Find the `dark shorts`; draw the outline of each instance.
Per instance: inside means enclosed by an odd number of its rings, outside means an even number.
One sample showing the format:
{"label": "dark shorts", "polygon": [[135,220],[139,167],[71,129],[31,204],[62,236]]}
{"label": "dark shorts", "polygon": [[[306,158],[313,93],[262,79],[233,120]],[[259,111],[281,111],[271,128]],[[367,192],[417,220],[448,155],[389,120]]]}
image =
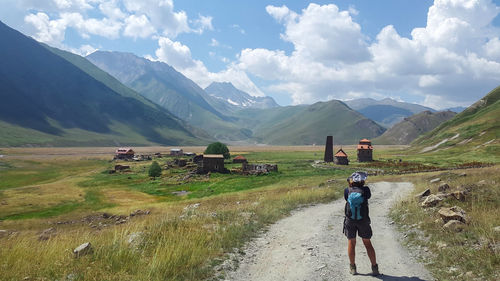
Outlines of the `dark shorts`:
{"label": "dark shorts", "polygon": [[366,239],[370,239],[372,236],[372,231],[370,223],[371,223],[369,219],[365,219],[358,221],[351,220],[347,219],[345,219],[344,226],[344,232],[346,236],[348,239],[352,239],[356,238],[357,233],[361,238]]}

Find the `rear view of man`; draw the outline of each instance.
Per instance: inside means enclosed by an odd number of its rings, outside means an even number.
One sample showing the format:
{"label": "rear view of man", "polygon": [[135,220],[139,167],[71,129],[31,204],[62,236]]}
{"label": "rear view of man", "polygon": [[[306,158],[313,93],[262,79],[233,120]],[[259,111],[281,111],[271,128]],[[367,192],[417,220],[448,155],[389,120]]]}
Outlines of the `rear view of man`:
{"label": "rear view of man", "polygon": [[371,262],[372,268],[372,275],[375,276],[379,275],[378,265],[376,261],[376,256],[375,251],[370,240],[372,236],[371,222],[369,217],[368,200],[371,196],[370,188],[364,185],[368,175],[364,172],[355,172],[347,179],[349,183],[349,188],[344,189],[344,197],[346,201],[345,209],[344,232],[348,240],[348,252],[350,263],[350,273],[354,275],[357,274],[355,259],[356,235],[360,236],[367,251],[367,254]]}

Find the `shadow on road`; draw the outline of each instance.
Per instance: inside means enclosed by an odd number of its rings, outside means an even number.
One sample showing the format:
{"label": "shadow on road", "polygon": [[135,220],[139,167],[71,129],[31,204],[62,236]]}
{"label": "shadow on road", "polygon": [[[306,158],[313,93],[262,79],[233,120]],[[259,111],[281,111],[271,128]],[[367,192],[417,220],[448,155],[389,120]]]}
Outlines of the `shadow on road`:
{"label": "shadow on road", "polygon": [[[417,277],[399,276],[395,276],[384,274],[382,274],[378,276],[373,276],[374,277],[372,278],[379,279],[385,281],[428,281]],[[362,274],[358,273],[357,275],[366,276],[371,276],[373,275],[369,274]]]}

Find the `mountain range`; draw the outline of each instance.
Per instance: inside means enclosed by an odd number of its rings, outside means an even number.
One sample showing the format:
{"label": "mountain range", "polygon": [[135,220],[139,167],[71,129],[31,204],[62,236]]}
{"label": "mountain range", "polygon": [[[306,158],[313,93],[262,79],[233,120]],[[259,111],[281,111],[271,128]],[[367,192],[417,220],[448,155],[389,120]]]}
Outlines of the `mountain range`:
{"label": "mountain range", "polygon": [[[204,89],[166,63],[141,58],[129,53],[97,51],[86,58],[42,44],[12,29],[0,22],[0,35],[4,40],[0,47],[0,96],[3,101],[0,105],[0,146],[34,145],[65,146],[152,145],[156,144],[171,145],[203,144],[217,139],[228,143],[297,145],[323,143],[325,135],[334,135],[337,144],[352,144],[363,138],[376,138],[386,131],[383,125],[388,127],[398,121],[403,120],[376,140],[388,143],[406,143],[436,126],[451,115],[438,113],[427,107],[386,99],[379,101],[371,99],[361,99],[344,102],[334,100],[307,105],[281,107],[270,97],[255,97],[238,89],[228,82],[221,83],[215,82]],[[468,109],[458,115],[467,114]]]}
{"label": "mountain range", "polygon": [[[67,146],[98,145],[141,144],[145,145],[158,144],[177,144],[182,143],[201,144],[206,136],[199,130],[191,130],[190,126],[167,111],[140,96],[135,92],[122,85],[114,78],[79,56],[45,46],[0,22],[0,36],[2,40],[0,47],[0,93],[1,101],[0,106],[0,146],[19,145],[63,145]],[[198,131],[202,134],[198,136],[194,131]]]}
{"label": "mountain range", "polygon": [[401,121],[405,118],[424,111],[436,112],[434,109],[416,104],[401,102],[388,98],[377,100],[369,98],[362,98],[348,101],[345,102],[348,106],[385,127],[388,128]]}

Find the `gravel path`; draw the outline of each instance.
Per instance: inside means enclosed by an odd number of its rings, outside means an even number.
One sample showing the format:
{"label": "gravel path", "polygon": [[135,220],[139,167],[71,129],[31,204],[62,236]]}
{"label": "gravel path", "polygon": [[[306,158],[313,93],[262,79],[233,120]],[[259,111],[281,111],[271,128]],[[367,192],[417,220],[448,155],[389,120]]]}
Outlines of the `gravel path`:
{"label": "gravel path", "polygon": [[244,249],[245,254],[239,265],[238,270],[227,275],[228,280],[345,280],[410,280],[414,281],[423,280],[433,280],[428,271],[411,257],[407,250],[400,245],[398,241],[400,235],[391,224],[387,216],[389,207],[398,199],[395,190],[400,194],[404,194],[410,191],[414,187],[409,183],[396,183],[380,182],[369,185],[372,192],[372,197],[369,201],[372,226],[374,233],[372,240],[377,255],[377,259],[382,275],[377,277],[370,276],[371,269],[369,260],[362,242],[359,238],[356,249],[356,259],[359,275],[353,276],[349,274],[349,264],[347,254],[347,241],[342,232],[343,215],[345,202],[343,198],[332,203],[313,206],[295,212],[291,216],[280,221],[270,227],[269,231],[253,241]]}

